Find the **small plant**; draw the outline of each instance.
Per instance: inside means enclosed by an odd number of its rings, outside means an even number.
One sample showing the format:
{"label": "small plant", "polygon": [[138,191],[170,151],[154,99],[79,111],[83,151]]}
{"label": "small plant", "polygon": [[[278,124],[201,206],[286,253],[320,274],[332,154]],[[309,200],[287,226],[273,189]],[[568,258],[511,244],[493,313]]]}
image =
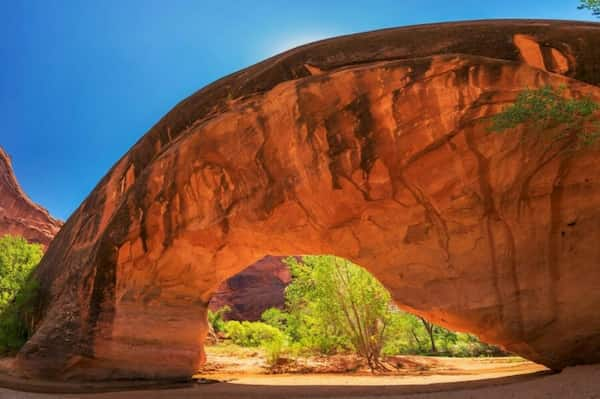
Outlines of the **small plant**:
{"label": "small plant", "polygon": [[284,349],[286,342],[286,338],[283,332],[277,328],[262,322],[234,321],[228,321],[224,323],[224,330],[233,343],[243,347],[259,347],[263,349],[265,353],[267,362],[270,367],[277,365]]}
{"label": "small plant", "polygon": [[496,115],[491,118],[492,123],[488,130],[499,134],[525,124],[531,124],[536,128],[527,132],[541,134],[552,141],[566,141],[566,150],[573,150],[589,146],[597,142],[600,137],[600,127],[597,112],[600,108],[599,104],[589,97],[577,98],[566,98],[564,85],[557,88],[547,85],[538,89],[525,89],[519,93],[515,102]]}
{"label": "small plant", "polygon": [[281,357],[283,351],[284,343],[283,336],[267,341],[263,342],[261,346],[265,350],[267,364],[271,367],[273,367],[277,365]]}
{"label": "small plant", "polygon": [[222,332],[224,327],[225,320],[224,315],[231,311],[231,308],[226,305],[214,311],[208,310],[208,318],[209,322],[212,326],[215,332]]}

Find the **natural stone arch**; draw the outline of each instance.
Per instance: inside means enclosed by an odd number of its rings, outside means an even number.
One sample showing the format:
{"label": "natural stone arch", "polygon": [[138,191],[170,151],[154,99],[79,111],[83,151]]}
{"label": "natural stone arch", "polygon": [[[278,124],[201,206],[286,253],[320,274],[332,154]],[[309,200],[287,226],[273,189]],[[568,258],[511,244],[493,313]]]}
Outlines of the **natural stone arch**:
{"label": "natural stone arch", "polygon": [[[570,37],[561,22],[539,29],[536,24],[503,22],[484,25],[476,23],[384,31],[355,36],[357,42],[375,35],[380,46],[343,50],[348,37],[298,49],[222,80],[180,104],[118,162],[65,225],[49,249],[36,275],[42,283],[43,317],[34,336],[19,353],[18,364],[23,373],[59,378],[175,377],[191,375],[202,360],[202,341],[206,332],[206,304],[219,283],[268,254],[336,254],[367,268],[388,288],[400,306],[450,328],[472,332],[491,342],[554,368],[599,360],[600,319],[596,307],[600,300],[599,245],[600,166],[597,151],[581,152],[566,162],[559,157],[541,162],[544,143],[524,144],[521,131],[503,135],[488,135],[486,117],[496,112],[524,87],[567,84],[572,92],[600,97],[597,81],[571,79],[519,61],[519,48],[510,41],[518,32],[572,52],[562,58],[571,60],[599,49]],[[382,54],[396,54],[415,33],[427,40],[426,29],[448,39],[429,51],[457,53],[381,60]],[[482,57],[488,51],[461,38],[476,31],[496,40],[498,53],[510,54],[503,59]],[[600,38],[598,25],[580,24],[581,35]],[[563,71],[576,75],[587,67],[575,63]],[[312,51],[332,54],[321,63],[310,57]],[[259,91],[252,84],[273,81],[275,75],[281,80]],[[293,75],[300,66],[305,75]]]}

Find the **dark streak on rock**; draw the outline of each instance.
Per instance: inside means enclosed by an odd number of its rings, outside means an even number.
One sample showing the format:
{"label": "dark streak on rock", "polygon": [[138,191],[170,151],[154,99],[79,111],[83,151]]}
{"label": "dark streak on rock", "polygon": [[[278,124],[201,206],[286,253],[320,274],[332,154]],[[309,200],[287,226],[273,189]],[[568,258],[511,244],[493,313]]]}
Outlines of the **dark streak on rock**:
{"label": "dark streak on rock", "polygon": [[344,108],[355,116],[357,123],[354,130],[354,134],[358,139],[360,143],[360,167],[363,171],[366,180],[366,178],[377,158],[376,149],[376,144],[373,132],[373,128],[374,122],[371,114],[369,97],[363,94],[359,96]]}

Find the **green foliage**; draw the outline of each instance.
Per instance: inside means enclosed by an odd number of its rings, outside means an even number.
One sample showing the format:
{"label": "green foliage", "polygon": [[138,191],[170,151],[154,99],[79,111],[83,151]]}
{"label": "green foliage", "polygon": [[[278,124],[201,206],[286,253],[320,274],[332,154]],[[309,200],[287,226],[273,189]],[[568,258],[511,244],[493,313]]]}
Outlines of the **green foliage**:
{"label": "green foliage", "polygon": [[391,338],[386,343],[383,349],[383,354],[387,355],[410,354],[430,354],[460,357],[497,356],[503,356],[507,354],[495,346],[481,342],[476,337],[469,334],[460,333],[456,333],[438,326],[433,325],[433,336],[437,350],[433,353],[429,335],[425,326],[421,319],[413,315],[397,310],[393,310],[390,326],[390,334]]}
{"label": "green foliage", "polygon": [[271,366],[276,365],[283,353],[292,357],[317,353],[328,354],[353,352],[364,357],[373,370],[382,367],[380,355],[417,354],[440,354],[458,356],[501,354],[496,348],[479,342],[476,338],[466,334],[455,333],[430,323],[425,320],[399,310],[392,304],[389,292],[370,274],[360,267],[342,259],[331,256],[304,256],[300,262],[295,257],[284,260],[290,267],[293,278],[285,293],[286,305],[284,310],[273,308],[266,310],[261,317],[262,322],[232,321],[224,322],[221,330],[236,344],[245,347],[259,347],[263,349]]}
{"label": "green foliage", "polygon": [[447,346],[447,353],[452,356],[459,357],[497,356],[503,356],[507,354],[495,346],[484,343],[480,341],[473,335],[461,333],[451,333],[455,337],[451,343]]}
{"label": "green foliage", "polygon": [[15,297],[18,291],[22,288],[30,273],[38,264],[43,254],[42,247],[38,244],[29,244],[24,238],[7,235],[0,239],[0,312],[2,312],[6,307]]}
{"label": "green foliage", "polygon": [[272,367],[276,365],[281,357],[284,347],[284,339],[276,339],[274,340],[266,341],[262,343],[261,347],[265,350],[267,364]]}
{"label": "green foliage", "polygon": [[527,89],[520,92],[515,102],[500,113],[492,117],[492,123],[489,129],[492,132],[501,133],[525,124],[531,124],[535,126],[534,132],[553,140],[567,140],[572,144],[572,148],[575,149],[594,144],[600,137],[600,124],[592,123],[598,119],[596,113],[600,109],[600,105],[589,97],[579,98],[568,98],[564,96],[565,90],[564,86],[556,88],[548,85],[535,90]]}
{"label": "green foliage", "polygon": [[578,8],[581,9],[587,9],[591,11],[593,15],[600,18],[600,0],[580,0],[580,4]]}
{"label": "green foliage", "polygon": [[[379,360],[382,348],[387,336],[386,331],[389,320],[389,306],[391,299],[389,292],[369,273],[364,269],[343,259],[331,256],[305,256],[300,263],[294,258],[285,259],[293,275],[292,283],[286,288],[286,305],[295,320],[287,320],[301,326],[294,326],[294,330],[300,333],[299,340],[306,346],[324,353],[329,353],[343,349],[351,349],[366,359],[371,368],[380,368]],[[302,331],[301,325],[307,326],[306,331]]]}
{"label": "green foliage", "polygon": [[220,308],[214,312],[208,309],[208,320],[211,328],[214,333],[224,332],[224,326],[225,324],[224,315],[232,310],[227,305]]}
{"label": "green foliage", "polygon": [[408,354],[418,354],[427,353],[429,349],[427,332],[418,318],[410,314],[395,309],[391,309],[389,332],[391,338],[384,344],[383,352],[385,355]]}
{"label": "green foliage", "polygon": [[243,347],[259,347],[263,349],[266,355],[267,363],[271,366],[276,366],[284,349],[287,344],[287,339],[283,332],[277,328],[262,322],[234,321],[228,321],[224,323],[224,330],[233,343]]}
{"label": "green foliage", "polygon": [[33,278],[26,281],[21,289],[15,296],[14,300],[8,305],[0,316],[0,353],[12,352],[16,352],[22,347],[32,334],[35,323],[35,307],[37,302],[39,283]]}
{"label": "green foliage", "polygon": [[224,323],[224,330],[229,338],[236,344],[245,347],[259,347],[267,343],[276,341],[283,342],[285,338],[284,334],[277,328],[261,322],[251,322],[245,321],[241,322],[237,321],[228,321]]}
{"label": "green foliage", "polygon": [[16,351],[23,345],[32,333],[35,322],[35,306],[37,302],[38,284],[30,275],[39,262],[43,254],[41,246],[37,244],[29,244],[24,238],[8,236],[0,237],[0,352]]}
{"label": "green foliage", "polygon": [[261,316],[261,320],[265,323],[274,327],[282,331],[285,331],[287,326],[289,322],[290,314],[283,311],[277,308],[269,308],[263,312]]}

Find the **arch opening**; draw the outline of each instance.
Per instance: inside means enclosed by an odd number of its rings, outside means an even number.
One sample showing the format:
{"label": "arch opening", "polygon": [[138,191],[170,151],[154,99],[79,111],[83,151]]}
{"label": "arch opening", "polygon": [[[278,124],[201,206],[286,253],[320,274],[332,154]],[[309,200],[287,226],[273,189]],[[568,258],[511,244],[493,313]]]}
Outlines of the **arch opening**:
{"label": "arch opening", "polygon": [[[208,305],[208,335],[205,345],[208,360],[197,375],[203,377],[248,374],[281,373],[350,372],[359,370],[390,374],[408,375],[420,373],[434,367],[432,374],[453,371],[460,374],[449,358],[440,363],[418,355],[458,357],[505,357],[511,354],[495,346],[486,344],[469,334],[452,331],[436,325],[422,317],[400,310],[387,289],[367,270],[347,260],[333,256],[309,256],[277,257],[267,256],[223,281],[216,290]],[[520,360],[511,358],[490,360],[508,364]]]}

